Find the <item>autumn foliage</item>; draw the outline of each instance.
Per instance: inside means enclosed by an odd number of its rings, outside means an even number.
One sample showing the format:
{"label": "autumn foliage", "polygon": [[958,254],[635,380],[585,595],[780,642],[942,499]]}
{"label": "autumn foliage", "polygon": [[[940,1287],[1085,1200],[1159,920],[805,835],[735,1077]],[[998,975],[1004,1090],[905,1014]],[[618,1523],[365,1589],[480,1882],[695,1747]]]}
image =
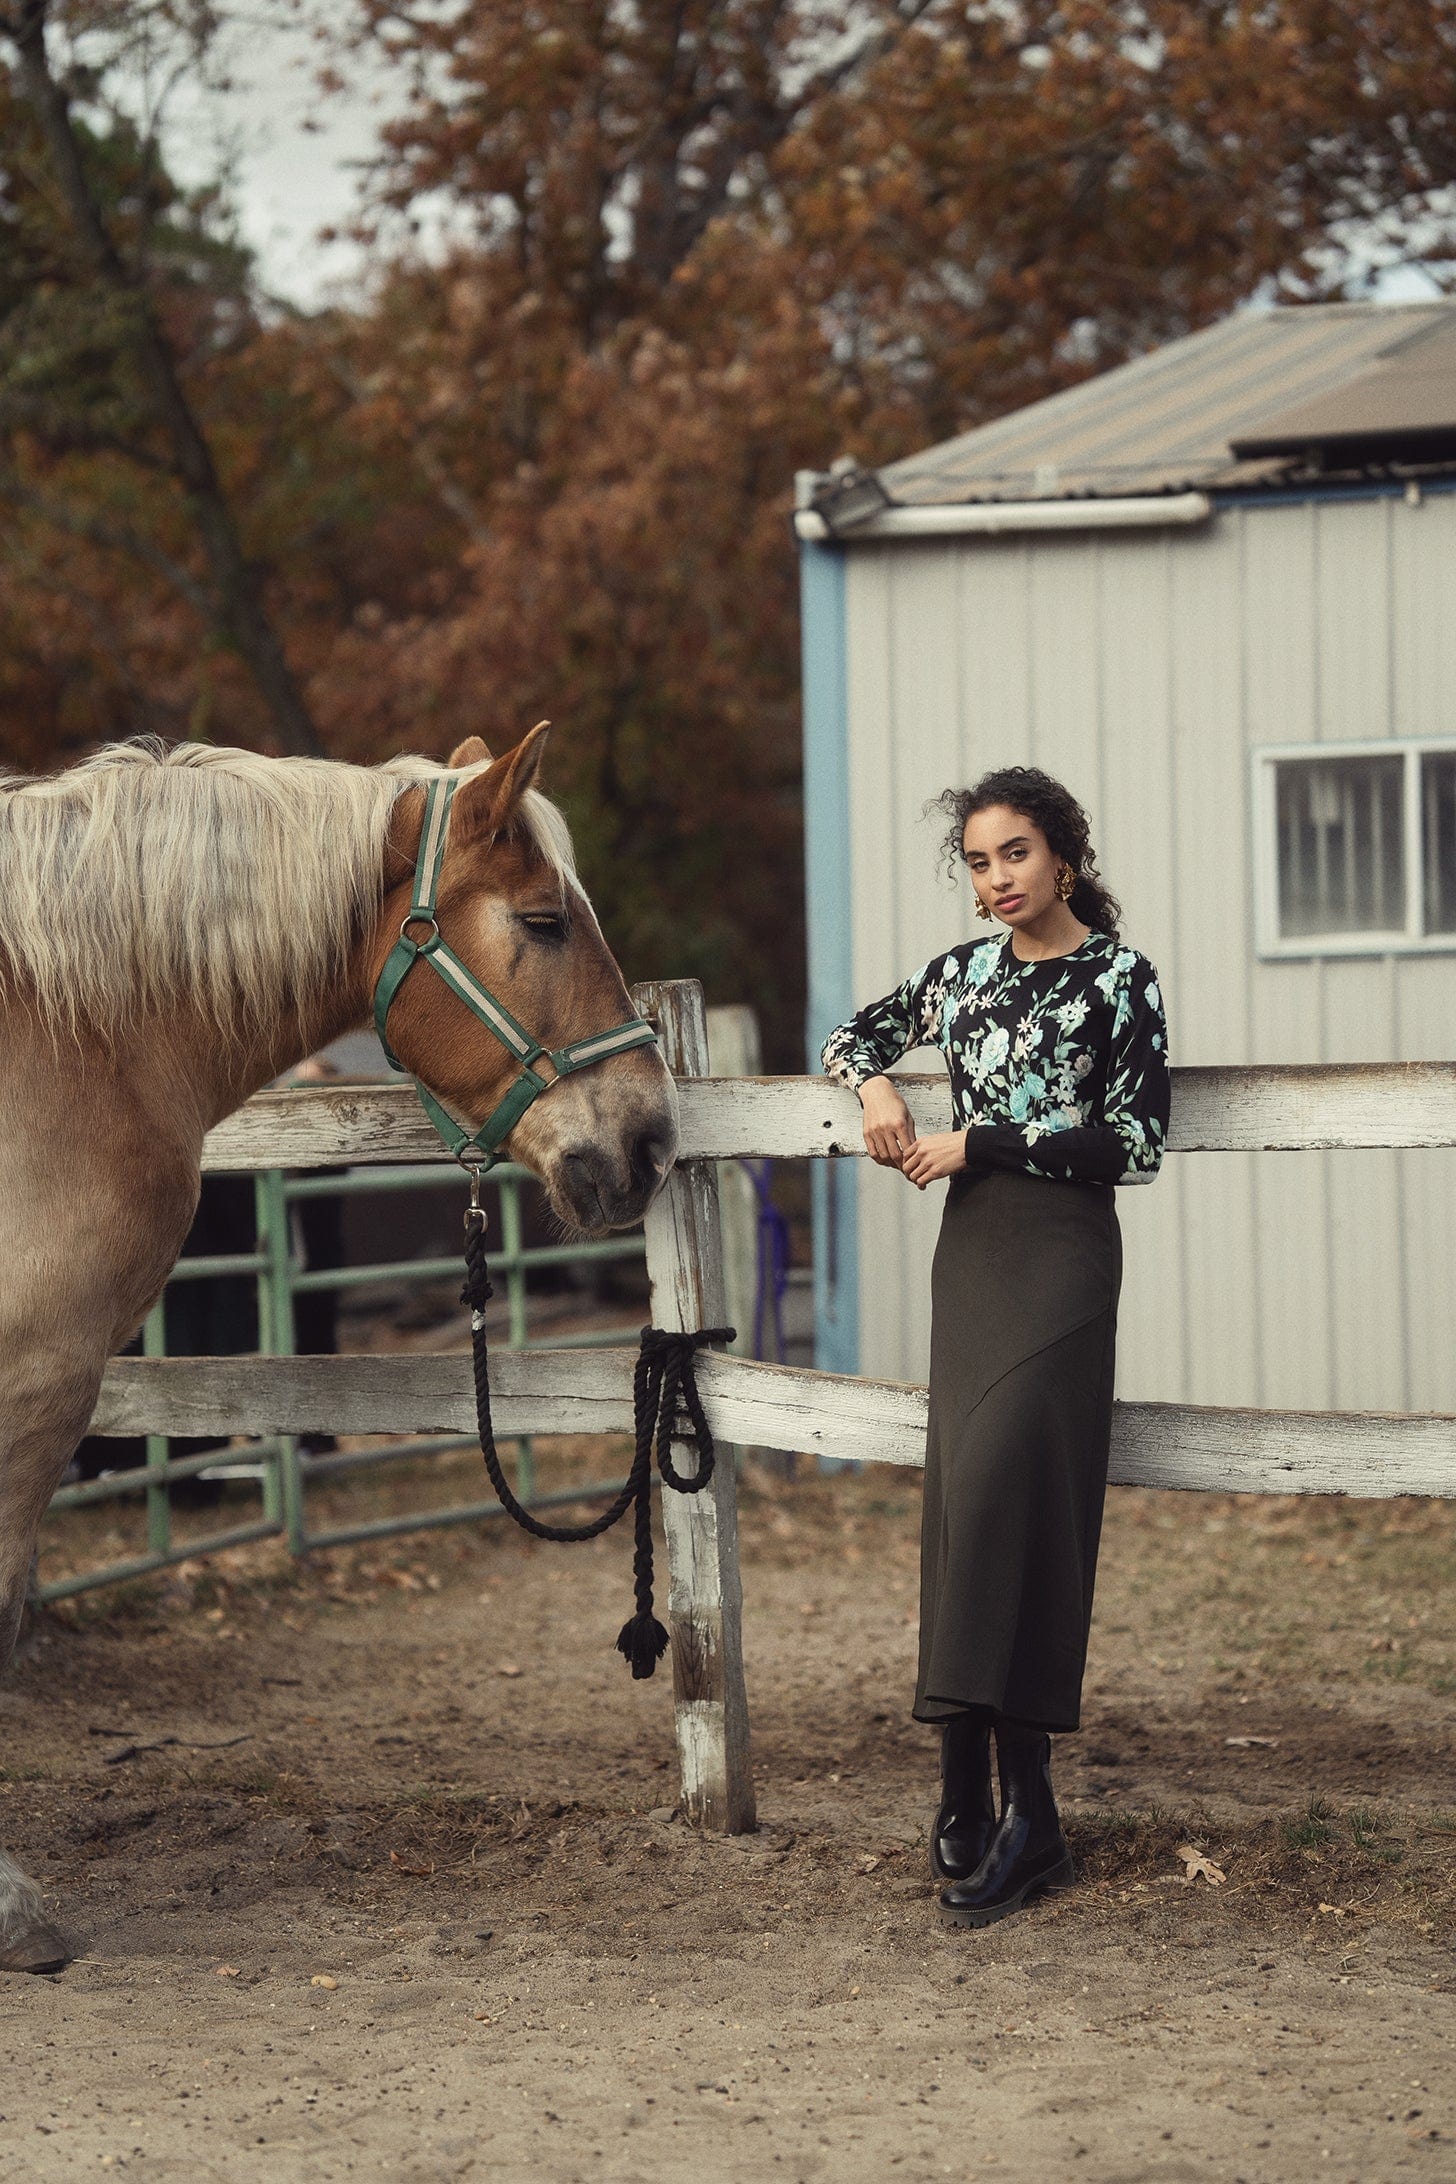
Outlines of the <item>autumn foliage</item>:
{"label": "autumn foliage", "polygon": [[[1456,6],[1449,0],[1024,5],[789,5],[786,0],[533,0],[363,1],[336,33],[388,56],[402,91],[360,219],[374,269],[367,305],[304,318],[265,308],[212,200],[185,198],[91,80],[62,81],[88,187],[133,285],[119,290],[78,240],[27,79],[12,61],[0,78],[0,730],[10,763],[47,767],[101,736],[148,728],[370,759],[402,746],[441,751],[466,731],[504,740],[544,714],[560,723],[551,785],[572,813],[588,881],[630,976],[701,974],[714,998],[757,1002],[777,1060],[797,1063],[801,949],[796,584],[790,514],[795,469],[900,456],[1263,297],[1357,293],[1373,252],[1450,268],[1453,227],[1441,195],[1456,179]],[[145,307],[166,344],[302,708],[291,728],[264,673],[139,356],[136,312]],[[416,242],[411,220],[444,207],[448,244]]]}

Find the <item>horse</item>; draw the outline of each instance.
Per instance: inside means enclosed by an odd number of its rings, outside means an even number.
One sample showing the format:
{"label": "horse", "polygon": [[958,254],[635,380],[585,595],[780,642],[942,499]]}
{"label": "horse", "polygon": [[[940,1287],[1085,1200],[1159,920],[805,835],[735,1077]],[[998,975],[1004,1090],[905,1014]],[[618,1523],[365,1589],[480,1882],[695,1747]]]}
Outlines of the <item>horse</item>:
{"label": "horse", "polygon": [[[678,1147],[675,1087],[647,1028],[633,1019],[626,988],[577,876],[566,820],[535,786],[549,725],[544,722],[498,759],[471,736],[441,765],[411,756],[371,767],[145,739],[110,746],[53,778],[0,777],[0,1287],[0,1671],[15,1648],[40,1521],[93,1412],[106,1360],[132,1336],[161,1292],[194,1217],[205,1133],[279,1074],[366,1019],[377,988],[388,988],[388,1046],[447,1129],[505,1115],[504,1146],[537,1176],[566,1228],[595,1235],[639,1220],[664,1181]],[[70,1955],[33,1882],[0,1850],[0,1969],[58,1971]],[[521,1057],[444,975],[395,978],[403,939],[424,943],[533,1035],[541,1096],[518,1112]],[[432,906],[422,925],[412,883],[431,860]]]}

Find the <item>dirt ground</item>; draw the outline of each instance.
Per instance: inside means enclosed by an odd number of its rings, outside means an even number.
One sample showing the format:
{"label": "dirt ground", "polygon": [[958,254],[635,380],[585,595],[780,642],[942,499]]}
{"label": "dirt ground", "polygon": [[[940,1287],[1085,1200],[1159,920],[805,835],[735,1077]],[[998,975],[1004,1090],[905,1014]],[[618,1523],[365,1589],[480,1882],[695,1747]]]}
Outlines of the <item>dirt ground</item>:
{"label": "dirt ground", "polygon": [[[676,1817],[668,1678],[633,1685],[611,1644],[630,1603],[626,1537],[574,1549],[535,1546],[502,1524],[333,1552],[299,1572],[270,1544],[45,1615],[0,1694],[0,1837],[42,1880],[79,1955],[60,1978],[0,1977],[0,2177],[279,2180],[929,2180],[1319,2180],[1456,2179],[1456,1741],[1452,1507],[1112,1493],[1082,1734],[1057,1743],[1057,1777],[1081,1878],[1077,1890],[980,1934],[942,1928],[925,1870],[935,1745],[907,1716],[915,1638],[917,1479],[871,1471],[790,1481],[752,1471],[743,1495],[747,1657],[761,1829],[735,1841],[699,1836]],[[334,1491],[340,1515],[420,1497],[418,1476]],[[447,1458],[429,1489],[458,1500],[479,1491],[469,1459]],[[79,1516],[50,1533],[53,1570],[81,1548]],[[559,1458],[609,1469],[618,1450]]]}

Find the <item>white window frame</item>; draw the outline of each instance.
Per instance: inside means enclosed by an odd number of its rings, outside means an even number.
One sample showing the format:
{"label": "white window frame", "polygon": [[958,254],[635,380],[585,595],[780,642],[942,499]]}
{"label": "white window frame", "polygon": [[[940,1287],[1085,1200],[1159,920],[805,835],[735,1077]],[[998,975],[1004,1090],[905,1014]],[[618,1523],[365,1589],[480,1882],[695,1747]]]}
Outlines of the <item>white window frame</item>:
{"label": "white window frame", "polygon": [[[1253,866],[1256,955],[1263,960],[1375,954],[1431,954],[1456,952],[1456,932],[1428,934],[1422,930],[1423,885],[1420,783],[1422,755],[1456,753],[1456,737],[1393,738],[1359,741],[1340,740],[1257,746],[1252,750]],[[1394,756],[1403,758],[1402,841],[1406,891],[1405,928],[1282,937],[1278,921],[1277,763],[1282,762]]]}

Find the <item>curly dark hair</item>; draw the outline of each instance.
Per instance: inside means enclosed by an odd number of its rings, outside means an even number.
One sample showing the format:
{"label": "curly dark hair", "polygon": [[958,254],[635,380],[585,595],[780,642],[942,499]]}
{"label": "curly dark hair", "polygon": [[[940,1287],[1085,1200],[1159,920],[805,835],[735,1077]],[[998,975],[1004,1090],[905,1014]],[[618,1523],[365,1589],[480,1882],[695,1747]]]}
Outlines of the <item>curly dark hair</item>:
{"label": "curly dark hair", "polygon": [[1039,826],[1053,850],[1065,859],[1077,877],[1068,904],[1074,915],[1091,928],[1118,940],[1122,907],[1097,873],[1087,813],[1068,789],[1048,773],[1034,767],[1008,766],[984,774],[969,789],[948,789],[926,806],[926,811],[940,810],[950,822],[941,847],[950,878],[955,879],[957,865],[965,861],[963,843],[966,824],[973,814],[996,805],[1006,805]]}

